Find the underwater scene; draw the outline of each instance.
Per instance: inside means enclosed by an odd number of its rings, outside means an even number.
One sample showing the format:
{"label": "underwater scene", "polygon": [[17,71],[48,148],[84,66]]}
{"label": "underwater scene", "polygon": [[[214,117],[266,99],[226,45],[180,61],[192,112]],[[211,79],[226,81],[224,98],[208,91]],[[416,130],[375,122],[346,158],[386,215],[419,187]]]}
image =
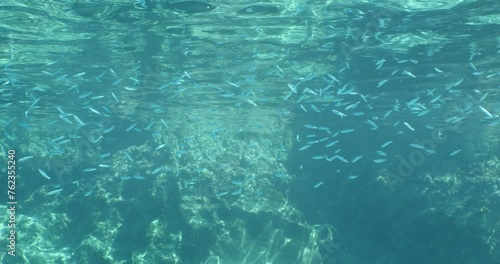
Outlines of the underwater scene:
{"label": "underwater scene", "polygon": [[67,264],[500,264],[500,2],[496,0],[393,0],[377,1],[355,0],[100,0],[3,0],[0,5],[0,186],[2,190],[0,228],[2,247],[0,263]]}

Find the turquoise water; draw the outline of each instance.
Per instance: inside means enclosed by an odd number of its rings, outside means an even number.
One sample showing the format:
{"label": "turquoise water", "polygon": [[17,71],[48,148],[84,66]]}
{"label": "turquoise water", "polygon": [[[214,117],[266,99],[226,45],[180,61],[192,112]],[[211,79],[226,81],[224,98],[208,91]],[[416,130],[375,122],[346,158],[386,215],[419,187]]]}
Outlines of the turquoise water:
{"label": "turquoise water", "polygon": [[500,51],[499,4],[494,1],[343,1],[309,1],[98,1],[5,1],[0,4],[0,115],[2,165],[3,215],[0,226],[3,239],[2,263],[256,263],[370,264],[457,263],[500,263],[500,194],[499,131]]}

